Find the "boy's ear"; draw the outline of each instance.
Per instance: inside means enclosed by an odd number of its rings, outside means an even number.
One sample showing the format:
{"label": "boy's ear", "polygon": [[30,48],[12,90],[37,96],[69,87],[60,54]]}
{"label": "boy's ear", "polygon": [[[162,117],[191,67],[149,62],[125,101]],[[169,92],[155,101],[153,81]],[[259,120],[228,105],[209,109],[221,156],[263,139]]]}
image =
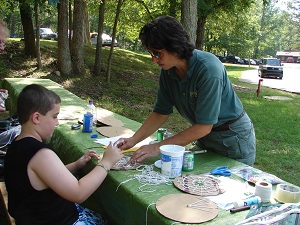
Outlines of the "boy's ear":
{"label": "boy's ear", "polygon": [[34,112],[32,115],[32,122],[35,124],[39,124],[40,114],[38,112]]}

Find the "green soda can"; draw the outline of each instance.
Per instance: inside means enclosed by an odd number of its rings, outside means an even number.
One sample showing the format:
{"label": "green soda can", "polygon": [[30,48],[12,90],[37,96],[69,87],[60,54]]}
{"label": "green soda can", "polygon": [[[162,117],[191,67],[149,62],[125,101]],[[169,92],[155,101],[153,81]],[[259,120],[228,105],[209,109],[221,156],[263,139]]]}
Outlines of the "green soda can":
{"label": "green soda can", "polygon": [[183,163],[182,170],[185,171],[192,171],[194,167],[194,154],[190,151],[185,151],[183,157]]}
{"label": "green soda can", "polygon": [[162,141],[164,138],[164,133],[165,133],[168,131],[164,128],[159,128],[157,131],[157,141]]}

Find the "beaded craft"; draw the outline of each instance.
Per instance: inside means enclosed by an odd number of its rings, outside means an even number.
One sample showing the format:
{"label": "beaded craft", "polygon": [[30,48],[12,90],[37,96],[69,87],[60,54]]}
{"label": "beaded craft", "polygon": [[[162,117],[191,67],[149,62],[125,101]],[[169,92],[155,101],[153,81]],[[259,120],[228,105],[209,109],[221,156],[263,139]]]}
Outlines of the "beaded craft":
{"label": "beaded craft", "polygon": [[173,182],[175,186],[181,190],[187,193],[200,196],[214,196],[225,192],[225,190],[221,189],[219,184],[220,182],[219,180],[211,176],[197,175],[184,175],[186,176],[176,177]]}

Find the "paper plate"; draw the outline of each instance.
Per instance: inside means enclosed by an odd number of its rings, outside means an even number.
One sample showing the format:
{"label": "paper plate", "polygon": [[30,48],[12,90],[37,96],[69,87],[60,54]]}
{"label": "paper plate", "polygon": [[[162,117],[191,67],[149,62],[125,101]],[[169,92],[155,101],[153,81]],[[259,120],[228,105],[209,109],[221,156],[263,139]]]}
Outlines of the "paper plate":
{"label": "paper plate", "polygon": [[132,136],[134,133],[135,132],[129,129],[124,127],[114,126],[107,126],[105,127],[100,127],[96,129],[99,133],[107,137],[126,136]]}
{"label": "paper plate", "polygon": [[208,199],[203,198],[199,196],[190,195],[188,194],[172,194],[165,196],[161,197],[156,203],[156,207],[159,213],[168,218],[178,222],[187,223],[202,223],[214,219],[218,214],[218,209],[217,204]]}

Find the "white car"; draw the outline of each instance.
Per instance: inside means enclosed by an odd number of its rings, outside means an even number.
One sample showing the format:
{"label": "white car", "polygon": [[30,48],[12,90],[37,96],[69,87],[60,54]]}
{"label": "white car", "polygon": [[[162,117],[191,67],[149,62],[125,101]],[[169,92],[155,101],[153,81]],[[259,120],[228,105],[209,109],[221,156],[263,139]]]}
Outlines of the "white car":
{"label": "white car", "polygon": [[[107,34],[103,33],[102,36],[102,46],[110,46],[112,41],[112,37],[111,37]],[[93,45],[97,45],[97,41],[98,33],[91,33],[90,38],[92,46]],[[117,41],[116,39],[114,44],[115,46],[117,45]]]}
{"label": "white car", "polygon": [[40,28],[40,38],[42,39],[53,40],[57,40],[57,36],[58,37],[56,33],[55,33],[49,28]]}

